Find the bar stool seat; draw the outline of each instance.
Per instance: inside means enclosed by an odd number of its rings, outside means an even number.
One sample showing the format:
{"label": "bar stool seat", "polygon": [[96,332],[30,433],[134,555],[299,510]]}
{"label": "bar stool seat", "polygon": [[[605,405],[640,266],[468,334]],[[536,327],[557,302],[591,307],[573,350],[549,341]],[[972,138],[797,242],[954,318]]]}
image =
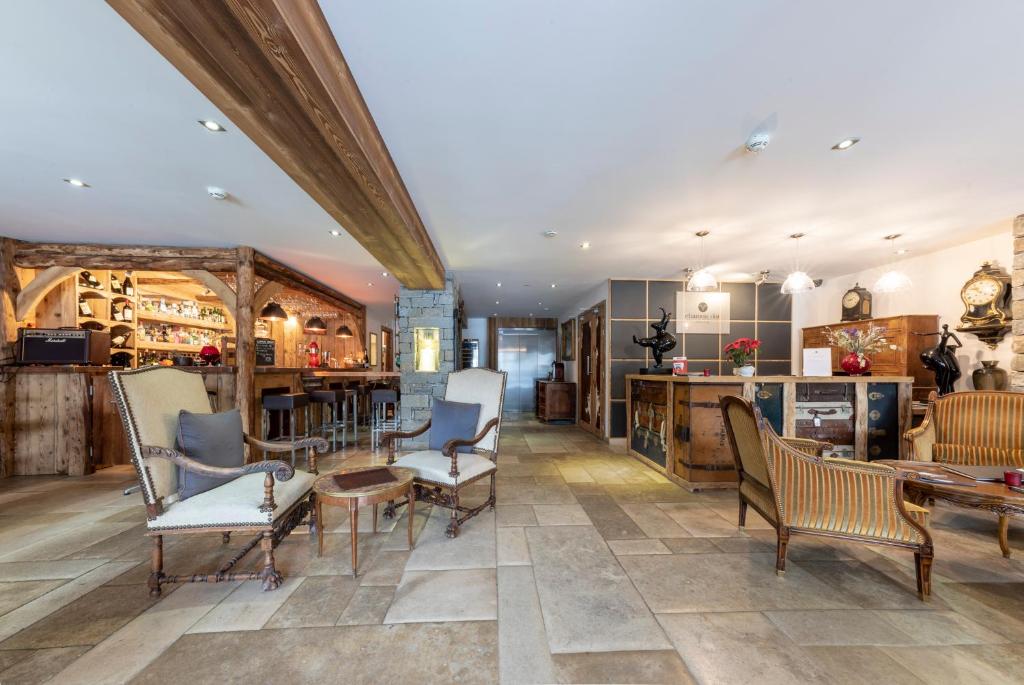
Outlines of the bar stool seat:
{"label": "bar stool seat", "polygon": [[[267,395],[262,398],[263,420],[263,440],[269,440],[270,412],[279,412],[279,436],[274,440],[281,441],[285,440],[293,441],[310,436],[309,428],[310,418],[308,409],[310,401],[309,395],[303,392],[288,393]],[[300,409],[305,409],[306,429],[301,435],[296,432],[296,412]],[[288,435],[284,436],[284,417],[286,413],[288,417],[289,429]],[[295,448],[291,449],[291,464],[295,466]],[[266,451],[263,453],[264,461],[267,457]],[[309,453],[307,447],[306,451],[307,459]]]}
{"label": "bar stool seat", "polygon": [[[321,389],[310,392],[310,402],[321,406],[320,415],[321,419],[318,431],[322,437],[326,438],[329,431],[331,435],[332,451],[337,451],[337,431],[340,426],[342,433],[342,444],[347,447],[347,406],[346,402],[347,392],[343,389]],[[341,409],[340,416],[338,410],[340,404]]]}
{"label": "bar stool seat", "polygon": [[[378,447],[380,436],[385,432],[399,430],[399,394],[397,390],[386,388],[378,388],[370,391],[370,396],[372,412],[371,419],[371,443],[373,448]],[[392,405],[392,419],[387,419],[388,405]]]}
{"label": "bar stool seat", "polygon": [[263,405],[264,409],[274,411],[286,411],[306,407],[309,405],[310,396],[306,393],[302,392],[296,393],[288,393],[272,395],[268,395],[263,398]]}

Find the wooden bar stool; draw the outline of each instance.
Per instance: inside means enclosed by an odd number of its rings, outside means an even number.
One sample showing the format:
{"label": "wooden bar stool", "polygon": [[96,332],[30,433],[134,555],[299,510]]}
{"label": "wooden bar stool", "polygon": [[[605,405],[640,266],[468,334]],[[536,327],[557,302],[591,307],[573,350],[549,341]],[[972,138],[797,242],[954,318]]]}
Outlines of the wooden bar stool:
{"label": "wooden bar stool", "polygon": [[[308,409],[309,405],[309,395],[303,391],[295,393],[273,394],[264,396],[262,400],[263,420],[263,439],[268,441],[270,432],[270,420],[272,412],[277,412],[279,429],[278,434],[272,441],[294,441],[302,438],[309,437],[309,430],[310,418]],[[296,433],[296,412],[300,409],[306,409],[306,426],[304,431],[301,435]],[[287,413],[289,429],[287,437],[284,434],[284,418]],[[295,466],[295,447],[291,451],[291,464]],[[264,461],[267,457],[266,451],[264,452]],[[308,447],[306,453],[308,461]]]}
{"label": "wooden bar stool", "polygon": [[342,389],[322,389],[312,391],[310,395],[310,403],[320,406],[320,422],[317,432],[326,439],[329,431],[331,436],[331,451],[337,451],[337,434],[340,427],[342,434],[342,446],[347,448],[347,412],[346,391]]}

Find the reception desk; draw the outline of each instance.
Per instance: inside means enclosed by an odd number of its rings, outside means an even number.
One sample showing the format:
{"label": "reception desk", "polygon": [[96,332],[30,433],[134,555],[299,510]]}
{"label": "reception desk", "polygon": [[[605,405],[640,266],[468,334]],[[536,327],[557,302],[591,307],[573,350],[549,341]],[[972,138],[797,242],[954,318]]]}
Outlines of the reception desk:
{"label": "reception desk", "polygon": [[912,376],[826,377],[768,376],[685,376],[628,374],[625,378],[627,389],[627,449],[631,455],[691,490],[736,486],[736,470],[720,410],[719,397],[726,395],[741,396],[755,404],[777,433],[785,436],[813,438],[834,444],[831,455],[862,460],[903,458],[902,432],[911,425]]}

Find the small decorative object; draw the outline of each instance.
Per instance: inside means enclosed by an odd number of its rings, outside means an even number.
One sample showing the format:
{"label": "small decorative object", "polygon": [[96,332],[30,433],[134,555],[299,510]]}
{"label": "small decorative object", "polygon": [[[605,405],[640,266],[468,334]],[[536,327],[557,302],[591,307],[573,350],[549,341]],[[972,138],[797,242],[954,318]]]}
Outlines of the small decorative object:
{"label": "small decorative object", "polygon": [[573,361],[575,358],[575,319],[570,319],[561,324],[561,352],[560,356],[562,361]]}
{"label": "small decorative object", "polygon": [[965,311],[961,316],[961,325],[956,331],[974,334],[991,349],[995,349],[1008,331],[1012,321],[1011,304],[1012,290],[1010,277],[1004,271],[988,262],[984,262],[982,266],[964,285],[961,290],[961,298],[965,306]]}
{"label": "small decorative object", "polygon": [[308,357],[307,366],[315,368],[320,366],[319,344],[315,340],[310,342],[306,349]]}
{"label": "small decorative object", "polygon": [[673,375],[680,376],[685,376],[688,371],[688,361],[686,356],[673,357]]}
{"label": "small decorative object", "polygon": [[849,290],[843,295],[842,302],[842,314],[841,321],[857,321],[870,319],[872,315],[872,294],[867,289],[862,287],[857,283],[854,287]]}
{"label": "small decorative object", "polygon": [[1020,470],[1010,470],[1003,473],[1005,485],[1016,487],[1020,487],[1022,482],[1022,474]]}
{"label": "small decorative object", "polygon": [[981,360],[982,367],[973,371],[972,375],[972,379],[975,390],[986,390],[1003,391],[1007,389],[1008,385],[1008,376],[1006,371],[998,366],[998,360]]}
{"label": "small decorative object", "polygon": [[215,365],[220,360],[221,354],[217,347],[210,345],[204,345],[199,353],[199,356],[202,361],[209,366]]}
{"label": "small decorative object", "polygon": [[[940,335],[940,341],[936,347],[921,352],[920,358],[924,366],[932,371],[935,375],[938,395],[942,396],[953,392],[955,383],[961,376],[961,370],[955,352],[962,344],[954,333],[950,332],[947,324],[942,324],[942,332],[928,333],[915,333],[915,335]],[[948,343],[951,338],[956,344]]]}
{"label": "small decorative object", "polygon": [[740,376],[749,377],[754,376],[755,369],[751,362],[757,349],[762,345],[759,339],[743,337],[731,342],[724,347],[724,351],[731,357],[735,367],[733,373]]}
{"label": "small decorative object", "polygon": [[669,321],[670,315],[664,308],[658,308],[662,311],[662,316],[659,322],[650,326],[656,331],[656,335],[640,339],[633,335],[633,342],[638,345],[650,348],[655,361],[655,368],[662,368],[663,354],[671,350],[675,347],[677,342],[674,336],[666,332]]}
{"label": "small decorative object", "polygon": [[840,362],[841,367],[851,376],[863,375],[871,368],[871,362],[867,355],[874,353],[882,349],[888,343],[884,337],[884,329],[872,326],[865,332],[855,328],[847,328],[836,331],[830,328],[826,328],[826,333],[829,344],[844,350],[848,353]]}

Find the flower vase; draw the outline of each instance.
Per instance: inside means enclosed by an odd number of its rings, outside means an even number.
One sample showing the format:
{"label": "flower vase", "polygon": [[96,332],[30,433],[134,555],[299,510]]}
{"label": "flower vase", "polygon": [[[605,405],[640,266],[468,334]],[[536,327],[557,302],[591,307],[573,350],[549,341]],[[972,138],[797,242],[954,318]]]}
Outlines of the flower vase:
{"label": "flower vase", "polygon": [[865,356],[859,355],[856,353],[850,353],[841,360],[840,364],[843,370],[850,376],[860,376],[870,370],[871,366],[871,361]]}
{"label": "flower vase", "polygon": [[972,379],[975,390],[988,390],[1003,391],[1007,389],[1008,381],[1007,373],[1004,369],[998,368],[998,360],[981,360],[982,368],[976,369],[972,374]]}
{"label": "flower vase", "polygon": [[753,377],[755,374],[755,368],[752,364],[747,364],[742,366],[734,368],[734,374],[739,376],[746,377]]}

